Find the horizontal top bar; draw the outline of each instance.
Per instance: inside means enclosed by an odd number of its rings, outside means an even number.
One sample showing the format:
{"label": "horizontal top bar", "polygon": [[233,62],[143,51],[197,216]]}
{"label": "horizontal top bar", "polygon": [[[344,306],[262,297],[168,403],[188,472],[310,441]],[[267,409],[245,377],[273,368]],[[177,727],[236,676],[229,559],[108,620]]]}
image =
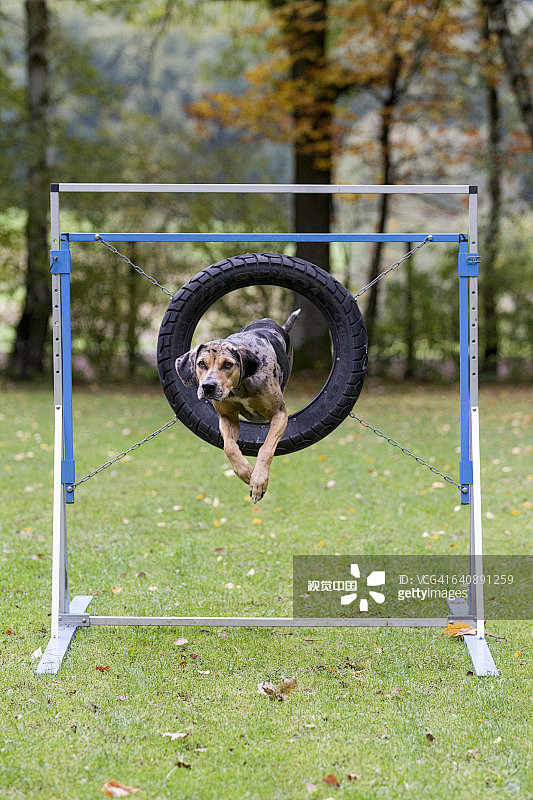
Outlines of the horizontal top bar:
{"label": "horizontal top bar", "polygon": [[341,185],[303,184],[171,184],[77,183],[52,183],[52,192],[97,192],[182,193],[281,193],[299,194],[303,193],[322,194],[470,194],[471,185]]}
{"label": "horizontal top bar", "polygon": [[[320,241],[333,242],[419,242],[426,240],[428,234],[413,233],[401,234],[356,233],[308,233],[304,234],[288,233],[156,233],[129,233],[99,233],[100,238],[108,242],[257,242],[265,243],[272,242],[316,242]],[[92,233],[74,233],[62,233],[62,238],[74,242],[94,242],[96,234]],[[464,234],[451,233],[447,234],[432,234],[434,242],[458,242],[467,238]]]}

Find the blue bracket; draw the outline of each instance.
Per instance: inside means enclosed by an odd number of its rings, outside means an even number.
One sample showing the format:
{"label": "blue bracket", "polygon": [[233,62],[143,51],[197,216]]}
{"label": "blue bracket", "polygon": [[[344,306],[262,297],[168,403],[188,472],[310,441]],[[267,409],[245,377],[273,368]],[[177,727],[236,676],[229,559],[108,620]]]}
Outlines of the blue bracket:
{"label": "blue bracket", "polygon": [[71,255],[70,250],[50,250],[50,256],[51,274],[71,274]]}
{"label": "blue bracket", "polygon": [[479,277],[479,266],[480,256],[476,253],[470,253],[460,252],[458,262],[458,271],[459,277]]}
{"label": "blue bracket", "polygon": [[461,504],[469,504],[469,488],[473,483],[473,461],[460,461],[459,466],[459,480],[463,490],[466,489],[467,491],[461,494]]}

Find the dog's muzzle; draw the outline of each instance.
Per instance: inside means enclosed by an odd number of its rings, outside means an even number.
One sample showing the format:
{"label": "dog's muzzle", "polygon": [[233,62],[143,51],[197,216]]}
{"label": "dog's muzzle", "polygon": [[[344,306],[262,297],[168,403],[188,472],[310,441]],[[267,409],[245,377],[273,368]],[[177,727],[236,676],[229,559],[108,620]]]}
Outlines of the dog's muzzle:
{"label": "dog's muzzle", "polygon": [[221,393],[217,383],[205,382],[199,386],[198,393],[198,399],[204,399],[217,400],[221,399]]}

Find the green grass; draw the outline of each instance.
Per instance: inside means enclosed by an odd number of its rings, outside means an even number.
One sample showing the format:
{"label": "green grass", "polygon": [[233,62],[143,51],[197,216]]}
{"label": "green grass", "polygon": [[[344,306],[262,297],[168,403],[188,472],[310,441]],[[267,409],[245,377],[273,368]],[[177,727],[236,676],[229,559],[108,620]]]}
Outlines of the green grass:
{"label": "green grass", "polygon": [[[51,569],[52,399],[48,391],[22,392],[6,386],[0,416],[1,487],[0,594],[0,797],[4,800],[26,800],[37,792],[45,800],[98,798],[103,784],[112,779],[141,789],[135,797],[152,799],[301,798],[533,798],[531,763],[532,636],[530,622],[488,622],[491,650],[501,673],[498,678],[475,679],[464,644],[434,629],[334,629],[92,628],[79,631],[58,676],[35,677],[33,653],[48,643]],[[76,502],[68,511],[71,594],[93,594],[92,614],[203,615],[291,615],[293,554],[352,553],[442,554],[467,552],[468,508],[460,508],[455,487],[439,488],[439,478],[352,421],[311,449],[274,460],[268,496],[254,509],[240,480],[224,475],[229,466],[222,452],[204,444],[178,425],[76,491]],[[486,553],[529,554],[533,551],[532,391],[512,388],[481,392],[484,539]],[[359,415],[446,472],[457,475],[458,407],[456,391],[368,386],[356,409]],[[79,477],[171,418],[171,412],[157,392],[78,392],[75,396],[76,467]],[[282,704],[257,693],[257,683],[295,675],[299,686]],[[332,773],[339,781],[338,789],[321,781]],[[190,732],[174,742],[164,732]]]}

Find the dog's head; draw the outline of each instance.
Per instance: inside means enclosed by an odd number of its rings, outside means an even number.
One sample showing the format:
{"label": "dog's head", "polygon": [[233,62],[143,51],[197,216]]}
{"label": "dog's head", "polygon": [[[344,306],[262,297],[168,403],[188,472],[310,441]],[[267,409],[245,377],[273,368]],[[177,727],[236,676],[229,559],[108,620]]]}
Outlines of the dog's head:
{"label": "dog's head", "polygon": [[176,372],[186,387],[198,382],[198,398],[222,401],[227,398],[231,391],[256,372],[260,365],[260,360],[246,348],[235,346],[224,340],[216,340],[198,346],[176,359],[175,366]]}

